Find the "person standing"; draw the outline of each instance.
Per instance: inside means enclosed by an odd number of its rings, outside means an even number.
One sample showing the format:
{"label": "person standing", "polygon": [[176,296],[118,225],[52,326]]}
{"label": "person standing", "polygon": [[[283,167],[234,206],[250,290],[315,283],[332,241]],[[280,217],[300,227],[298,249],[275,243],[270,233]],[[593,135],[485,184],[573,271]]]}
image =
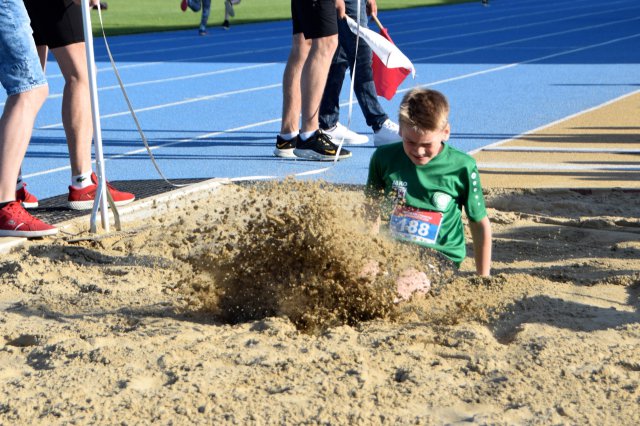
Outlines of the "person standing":
{"label": "person standing", "polygon": [[3,0],[0,4],[0,82],[8,95],[0,121],[0,237],[40,237],[57,234],[56,228],[30,215],[16,198],[15,182],[30,139],[35,119],[48,94],[48,85],[40,64],[35,44],[32,38],[28,15],[22,0]]}
{"label": "person standing", "polygon": [[336,10],[338,18],[342,19],[345,15],[345,7],[344,0],[291,0],[293,31],[292,45],[283,76],[283,106],[281,130],[276,139],[275,156],[286,158],[300,158],[321,161],[333,161],[338,154],[338,159],[350,158],[352,153],[345,149],[338,150],[338,146],[332,142],[331,137],[319,129],[319,108],[332,58],[338,44]]}
{"label": "person standing", "polygon": [[[75,210],[92,209],[97,189],[97,178],[92,170],[91,145],[93,134],[87,61],[80,0],[23,0],[31,21],[31,26],[42,70],[46,70],[47,59],[49,48],[55,57],[65,81],[62,100],[62,120],[69,151],[71,174],[71,183],[68,196],[68,207]],[[38,207],[38,198],[27,191],[20,173],[17,183],[17,198],[27,208]],[[119,191],[110,185],[107,186],[116,205],[125,205],[135,200],[134,194]],[[97,5],[99,0],[91,0],[89,5]]]}
{"label": "person standing", "polygon": [[[340,102],[340,94],[347,69],[350,69],[354,78],[354,92],[367,124],[374,132],[373,142],[376,147],[400,141],[398,125],[390,120],[378,100],[371,67],[373,54],[369,46],[361,40],[357,46],[357,54],[356,49],[357,36],[350,30],[345,20],[338,20],[338,37],[339,43],[332,61],[320,108],[319,124],[321,129],[333,138],[334,142],[342,141],[346,145],[363,144],[369,141],[368,137],[350,130],[339,122]],[[367,28],[367,15],[377,15],[377,7],[376,0],[345,0],[346,13],[355,20],[363,27]],[[360,15],[357,14],[358,2],[360,2]],[[356,65],[354,75],[352,68],[355,60]]]}

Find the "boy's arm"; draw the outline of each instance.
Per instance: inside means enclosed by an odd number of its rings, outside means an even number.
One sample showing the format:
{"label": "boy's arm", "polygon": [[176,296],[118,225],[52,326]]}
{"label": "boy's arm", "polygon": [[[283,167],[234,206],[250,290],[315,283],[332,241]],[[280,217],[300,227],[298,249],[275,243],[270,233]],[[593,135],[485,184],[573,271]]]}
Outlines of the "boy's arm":
{"label": "boy's arm", "polygon": [[472,236],[476,269],[477,274],[481,276],[489,276],[491,267],[492,243],[492,238],[491,227],[489,219],[486,216],[478,222],[469,221],[469,224]]}

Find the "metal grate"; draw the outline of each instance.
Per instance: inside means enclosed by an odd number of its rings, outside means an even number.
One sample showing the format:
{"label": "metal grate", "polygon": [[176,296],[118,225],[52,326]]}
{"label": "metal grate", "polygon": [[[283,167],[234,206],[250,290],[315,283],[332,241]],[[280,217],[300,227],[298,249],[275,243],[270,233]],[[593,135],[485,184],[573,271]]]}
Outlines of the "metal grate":
{"label": "metal grate", "polygon": [[[28,210],[40,219],[51,224],[56,224],[72,219],[90,214],[90,210],[72,210],[67,207],[67,194],[65,194],[45,199],[39,200],[39,208]],[[136,195],[136,200],[144,199],[150,197],[177,189],[168,184],[163,180],[128,180],[109,182],[117,189],[123,191],[130,192]],[[176,184],[185,185],[199,183],[209,178],[202,178],[200,179],[173,179],[172,182]]]}

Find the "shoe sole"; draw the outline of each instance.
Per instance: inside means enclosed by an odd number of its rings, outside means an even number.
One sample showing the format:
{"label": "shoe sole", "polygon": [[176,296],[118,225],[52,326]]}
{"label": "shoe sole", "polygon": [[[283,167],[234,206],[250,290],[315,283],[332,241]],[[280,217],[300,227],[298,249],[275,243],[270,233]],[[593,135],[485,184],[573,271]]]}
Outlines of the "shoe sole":
{"label": "shoe sole", "polygon": [[289,149],[280,149],[276,148],[273,152],[274,156],[282,158],[296,158],[298,157],[294,154],[294,150],[293,148]]}
{"label": "shoe sole", "polygon": [[[334,155],[326,155],[320,154],[314,151],[305,149],[294,149],[293,152],[296,157],[309,160],[320,161],[334,161],[337,157]],[[344,156],[342,152],[337,159],[340,160],[352,157],[352,153],[345,154]]]}
{"label": "shoe sole", "polygon": [[[69,209],[74,210],[87,210],[92,209],[94,204],[94,200],[90,200],[88,201],[68,201],[67,205]],[[134,199],[114,202],[117,207],[121,206],[126,205],[136,200]]]}
{"label": "shoe sole", "polygon": [[26,209],[31,208],[36,208],[40,205],[39,204],[36,200],[36,202],[23,202],[25,201],[21,202],[22,206]]}
{"label": "shoe sole", "polygon": [[57,234],[58,230],[57,228],[53,228],[53,229],[37,231],[16,231],[0,230],[0,237],[13,237],[34,238],[48,236],[52,235]]}

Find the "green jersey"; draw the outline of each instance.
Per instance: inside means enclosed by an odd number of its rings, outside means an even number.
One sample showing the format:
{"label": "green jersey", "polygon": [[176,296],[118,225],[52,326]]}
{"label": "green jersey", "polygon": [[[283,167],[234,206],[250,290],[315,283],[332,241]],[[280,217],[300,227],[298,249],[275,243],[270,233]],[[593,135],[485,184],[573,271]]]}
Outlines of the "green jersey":
{"label": "green jersey", "polygon": [[442,151],[429,161],[426,165],[418,166],[412,163],[404,151],[402,142],[379,147],[371,158],[367,183],[367,195],[372,196],[384,193],[386,200],[383,210],[383,219],[388,219],[391,233],[397,238],[409,241],[438,250],[459,265],[466,256],[466,251],[462,213],[462,207],[471,221],[478,222],[487,216],[485,204],[476,163],[472,157],[444,143]]}

